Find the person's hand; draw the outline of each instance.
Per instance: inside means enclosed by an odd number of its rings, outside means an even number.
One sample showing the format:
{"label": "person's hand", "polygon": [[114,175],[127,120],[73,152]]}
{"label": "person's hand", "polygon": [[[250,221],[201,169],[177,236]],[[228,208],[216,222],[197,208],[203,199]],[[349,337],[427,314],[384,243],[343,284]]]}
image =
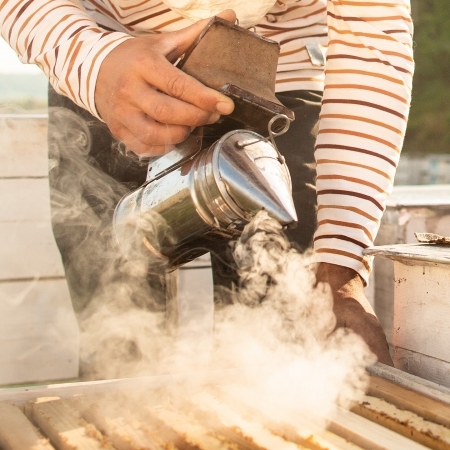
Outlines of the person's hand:
{"label": "person's hand", "polygon": [[364,290],[364,284],[362,279],[357,272],[349,268],[337,265],[325,263],[320,263],[317,269],[316,276],[317,282],[329,283],[333,295],[334,305],[333,309],[336,317],[336,328],[344,327],[351,329],[362,337],[368,345],[371,350],[377,357],[379,362],[393,366],[385,334],[371,306],[366,297]]}
{"label": "person's hand", "polygon": [[[210,20],[202,20],[180,31],[133,38],[122,43],[109,53],[102,63],[97,79],[95,91],[95,103],[100,116],[115,137],[120,140],[133,152],[142,156],[154,156],[166,153],[186,138],[194,127],[216,122],[222,114],[230,114],[234,107],[232,100],[215,90],[209,88],[172,65],[188,49]],[[224,19],[235,22],[234,11],[228,10],[218,15]]]}

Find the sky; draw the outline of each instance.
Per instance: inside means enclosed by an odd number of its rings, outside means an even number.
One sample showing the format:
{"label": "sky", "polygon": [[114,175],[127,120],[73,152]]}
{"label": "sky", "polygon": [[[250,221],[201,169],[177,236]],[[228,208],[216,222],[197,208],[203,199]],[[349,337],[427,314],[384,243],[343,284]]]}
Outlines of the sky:
{"label": "sky", "polygon": [[22,64],[19,60],[16,54],[1,37],[0,39],[0,73],[41,73],[40,69],[34,65]]}

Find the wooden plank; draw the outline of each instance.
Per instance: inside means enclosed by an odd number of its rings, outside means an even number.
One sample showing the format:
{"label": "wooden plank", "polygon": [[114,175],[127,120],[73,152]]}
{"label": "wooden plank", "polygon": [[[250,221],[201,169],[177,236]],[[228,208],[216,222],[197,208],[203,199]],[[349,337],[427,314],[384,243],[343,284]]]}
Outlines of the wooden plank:
{"label": "wooden plank", "polygon": [[0,116],[0,177],[16,177],[39,176],[47,176],[48,172],[47,151],[47,117],[35,118],[8,117]]}
{"label": "wooden plank", "polygon": [[204,267],[200,267],[192,266],[188,268],[182,267],[178,270],[179,274],[179,291],[181,295],[191,299],[195,298],[196,299],[206,297],[212,302],[213,300],[213,283],[211,265]]}
{"label": "wooden plank", "polygon": [[279,433],[283,436],[295,443],[303,445],[306,448],[312,450],[361,450],[361,447],[327,430],[320,430],[316,431],[308,430],[307,425],[302,422],[300,428],[296,429],[292,427],[287,427],[278,425],[276,428],[271,427],[273,433]]}
{"label": "wooden plank", "polygon": [[431,381],[427,380],[406,372],[377,362],[371,366],[367,368],[368,373],[372,376],[383,378],[399,386],[402,386],[415,392],[437,400],[450,406],[450,388],[443,386]]}
{"label": "wooden plank", "polygon": [[52,450],[54,448],[37,430],[20,409],[7,403],[0,403],[0,448],[3,450]]}
{"label": "wooden plank", "polygon": [[49,183],[47,178],[33,179],[28,178],[14,179],[0,179],[0,201],[2,206],[0,209],[0,222],[46,222],[50,223],[51,217],[50,210]]}
{"label": "wooden plank", "polygon": [[394,363],[399,369],[443,386],[450,388],[450,362],[439,359],[410,350],[404,349],[400,347],[395,347],[393,355]]}
{"label": "wooden plank", "polygon": [[[395,261],[402,261],[406,264],[411,264],[428,265],[443,264],[445,265],[450,264],[450,249],[446,246],[438,246],[418,243],[411,243],[407,244],[398,244],[373,247],[364,250],[364,254],[367,255],[380,256],[392,259]],[[414,228],[416,229],[425,228],[425,219],[421,219],[422,226]],[[431,213],[432,217],[436,213]],[[414,239],[408,241],[413,242]]]}
{"label": "wooden plank", "polygon": [[30,279],[44,277],[64,277],[64,270],[62,265],[60,253],[57,248],[51,228],[50,223],[46,222],[26,223],[8,223],[2,222],[0,225],[0,235],[5,237],[2,241],[2,250],[0,254],[0,280],[23,279]]}
{"label": "wooden plank", "polygon": [[[223,436],[226,441],[231,443],[241,450],[264,450],[264,447],[261,447],[254,442],[251,436],[247,436],[239,426],[228,425],[224,424],[219,415],[213,408],[191,401],[191,399],[177,397],[176,402],[178,409],[182,409],[190,412],[198,422],[203,424],[209,429],[214,431],[217,435]],[[306,449],[311,447],[300,445],[298,446],[302,449]],[[235,416],[238,417],[239,413],[236,412]],[[279,437],[284,438],[284,436],[280,436]]]}
{"label": "wooden plank", "polygon": [[88,397],[84,396],[79,396],[64,400],[63,401],[79,412],[88,423],[92,423],[95,427],[108,437],[117,450],[133,450],[138,449],[159,450],[163,450],[167,449],[167,444],[158,441],[158,436],[152,436],[141,429],[139,422],[136,417],[132,415],[130,411],[123,407],[119,408],[119,402],[117,396],[106,398],[97,395]]}
{"label": "wooden plank", "polygon": [[418,415],[408,410],[402,409],[377,397],[365,396],[361,404],[355,406],[351,411],[357,414],[401,435],[413,440],[429,448],[436,450],[448,450],[450,447],[450,429],[429,421]]}
{"label": "wooden plank", "polygon": [[0,354],[0,384],[6,384],[75,378],[78,376],[79,347],[79,332],[66,283],[64,279],[58,280],[37,280],[33,282],[0,282],[0,345],[2,350]]}
{"label": "wooden plank", "polygon": [[[450,362],[450,348],[448,344],[450,337],[450,303],[447,299],[450,285],[450,265],[446,264],[424,265],[418,261],[417,262],[409,261],[408,265],[395,260],[394,264],[396,284],[395,289],[394,326],[393,345],[441,360]],[[446,252],[450,262],[450,248]],[[430,258],[435,254],[429,250]]]}
{"label": "wooden plank", "polygon": [[428,448],[420,444],[398,434],[356,414],[342,409],[339,409],[330,419],[328,430],[354,443],[367,450],[398,450],[402,449],[415,450],[422,450]]}
{"label": "wooden plank", "polygon": [[[192,415],[184,413],[177,408],[170,407],[169,405],[158,405],[155,407],[149,407],[149,413],[167,425],[175,430],[178,435],[185,437],[186,441],[192,445],[197,447],[202,450],[233,450],[235,447],[233,443],[229,443],[224,440],[223,436],[215,435],[214,430],[210,430],[202,424],[196,421]],[[284,447],[279,447],[279,450],[284,450]],[[255,450],[259,448],[257,446]]]}
{"label": "wooden plank", "polygon": [[138,391],[139,389],[152,390],[177,384],[187,383],[190,386],[201,386],[207,384],[216,384],[220,381],[223,384],[234,381],[240,380],[246,376],[244,371],[240,369],[230,369],[226,370],[222,370],[199,372],[188,374],[180,374],[142,377],[84,382],[52,384],[41,386],[31,386],[16,388],[8,388],[0,389],[0,401],[12,401],[17,405],[23,404],[38,397],[55,396],[66,398],[76,395],[87,395],[116,393],[120,391]]}
{"label": "wooden plank", "polygon": [[393,336],[394,299],[394,272],[393,261],[382,258],[375,258],[374,265],[374,277],[375,281],[374,294],[374,308],[376,315],[379,320],[386,335],[387,340],[389,344],[392,344]]}
{"label": "wooden plank", "polygon": [[168,291],[166,299],[166,316],[168,328],[176,341],[175,345],[180,347],[182,354],[188,348],[195,348],[197,361],[206,360],[210,357],[209,349],[212,342],[214,323],[214,310],[212,276],[210,267],[199,269],[192,265],[190,270],[181,269],[169,274],[173,279],[166,277],[168,284],[177,287],[172,292]]}
{"label": "wooden plank", "polygon": [[60,450],[72,450],[76,449],[91,450],[97,450],[114,449],[110,441],[95,428],[92,424],[88,424],[81,418],[79,414],[64,404],[59,400],[54,400],[35,403],[32,408],[32,416],[33,420],[43,431],[50,439],[53,444]]}
{"label": "wooden plank", "polygon": [[368,395],[382,399],[401,409],[407,410],[417,414],[427,420],[446,426],[450,428],[450,406],[442,402],[424,395],[402,386],[397,385],[383,378],[378,377],[371,375]]}
{"label": "wooden plank", "polygon": [[[142,391],[135,391],[132,393],[113,395],[115,405],[120,404],[120,409],[127,413],[131,411],[132,422],[134,427],[142,431],[154,442],[165,449],[200,450],[199,447],[191,442],[188,437],[177,432],[173,427],[157,417],[151,411],[150,404],[152,408],[161,404],[166,404],[170,401],[169,397],[165,395],[166,389],[157,389],[159,390],[145,391],[144,396]],[[107,403],[102,403],[102,407],[109,407],[112,396],[104,396]]]}
{"label": "wooden plank", "polygon": [[[39,279],[32,281],[0,282],[0,339],[5,339],[12,336],[16,327],[28,328],[26,335],[40,334],[47,328],[53,326],[66,333],[68,339],[78,335],[78,327],[74,313],[67,285],[65,279]],[[4,322],[1,317],[8,317]]]}
{"label": "wooden plank", "polygon": [[228,397],[225,391],[220,391],[218,400],[207,392],[202,392],[181,401],[182,408],[188,410],[202,423],[206,423],[208,427],[216,429],[218,434],[224,436],[241,449],[245,449],[249,446],[254,445],[258,448],[282,448],[287,445],[294,445],[298,448],[312,450],[360,450],[360,448],[329,432],[324,433],[322,427],[315,426],[309,423],[302,417],[296,417],[297,424],[295,428],[291,426],[277,423],[266,417],[260,412],[233,396]]}
{"label": "wooden plank", "polygon": [[274,434],[283,437],[296,444],[305,448],[313,450],[361,450],[360,446],[338,435],[326,430],[323,423],[318,424],[303,416],[296,416],[294,419],[295,423],[281,423],[268,416],[255,408],[250,399],[244,399],[232,386],[216,387],[214,391],[219,397],[223,403],[230,402],[234,403],[237,407],[239,413],[259,423],[263,424]]}

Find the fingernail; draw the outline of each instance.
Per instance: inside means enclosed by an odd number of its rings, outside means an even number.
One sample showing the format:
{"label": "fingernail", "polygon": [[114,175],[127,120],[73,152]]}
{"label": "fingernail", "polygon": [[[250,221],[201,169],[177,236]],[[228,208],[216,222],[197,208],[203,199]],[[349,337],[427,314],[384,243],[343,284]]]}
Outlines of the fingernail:
{"label": "fingernail", "polygon": [[229,114],[233,111],[234,107],[234,104],[231,102],[218,102],[216,105],[216,111],[220,113],[221,114]]}
{"label": "fingernail", "polygon": [[208,121],[208,124],[212,124],[217,122],[220,118],[221,117],[219,113],[212,113]]}

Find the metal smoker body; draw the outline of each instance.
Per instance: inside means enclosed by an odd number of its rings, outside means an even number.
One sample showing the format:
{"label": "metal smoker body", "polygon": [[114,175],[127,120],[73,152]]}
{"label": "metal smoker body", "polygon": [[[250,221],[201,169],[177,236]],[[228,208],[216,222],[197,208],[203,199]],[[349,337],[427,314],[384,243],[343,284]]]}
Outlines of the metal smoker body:
{"label": "metal smoker body", "polygon": [[297,218],[291,195],[291,182],[288,168],[271,143],[255,132],[243,130],[236,130],[228,133],[210,147],[191,154],[187,150],[177,149],[159,159],[149,169],[147,182],[137,190],[124,197],[117,206],[114,219],[116,237],[127,255],[134,259],[144,255],[150,256],[152,269],[174,269],[240,235],[244,227],[262,208],[282,224],[288,226],[294,224]]}
{"label": "metal smoker body", "polygon": [[[290,226],[296,223],[297,218],[292,198],[290,175],[283,158],[277,150],[273,137],[286,131],[294,117],[293,112],[283,106],[274,95],[276,69],[280,45],[219,18],[214,17],[177,66],[205,84],[230,96],[235,101],[235,111],[220,124],[198,128],[183,144],[150,164],[146,183],[123,198],[116,207],[114,222],[116,236],[123,251],[131,259],[149,259],[150,271],[172,270],[240,235],[244,227],[262,208],[283,225]],[[264,70],[258,70],[258,64],[262,60]],[[266,139],[262,134],[270,135],[271,140]]]}

